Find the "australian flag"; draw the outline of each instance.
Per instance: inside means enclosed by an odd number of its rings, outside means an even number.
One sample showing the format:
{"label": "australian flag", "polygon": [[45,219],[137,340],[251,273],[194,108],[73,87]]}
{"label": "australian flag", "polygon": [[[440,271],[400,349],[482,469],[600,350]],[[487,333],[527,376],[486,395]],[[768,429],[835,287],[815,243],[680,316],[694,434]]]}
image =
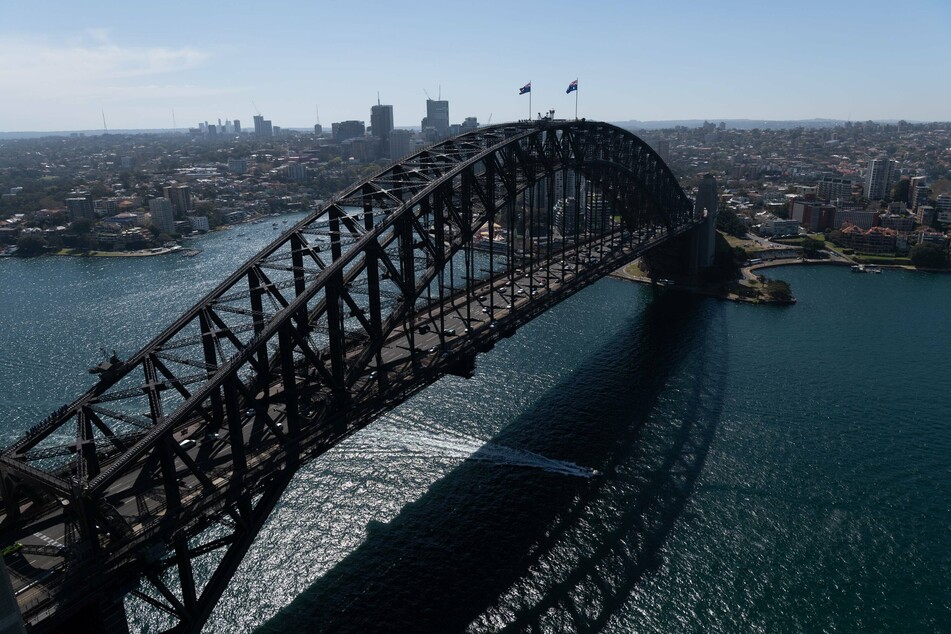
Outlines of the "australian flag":
{"label": "australian flag", "polygon": [[579,90],[578,89],[578,80],[576,79],[569,84],[567,90],[566,89],[566,94],[570,94],[571,92]]}
{"label": "australian flag", "polygon": [[519,95],[525,94],[531,92],[531,82],[530,82],[526,84],[526,85],[519,89]]}

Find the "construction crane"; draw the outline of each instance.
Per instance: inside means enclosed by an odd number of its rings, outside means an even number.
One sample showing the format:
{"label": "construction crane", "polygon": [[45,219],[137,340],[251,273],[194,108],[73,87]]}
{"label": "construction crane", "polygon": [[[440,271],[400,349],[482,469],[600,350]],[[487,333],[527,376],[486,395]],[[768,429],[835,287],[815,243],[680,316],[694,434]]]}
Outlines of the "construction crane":
{"label": "construction crane", "polygon": [[257,107],[253,100],[252,101],[252,105],[254,108],[258,116],[261,116],[261,112],[260,111]]}
{"label": "construction crane", "polygon": [[492,117],[493,117],[493,113],[490,113],[488,120],[486,125],[491,125]]}

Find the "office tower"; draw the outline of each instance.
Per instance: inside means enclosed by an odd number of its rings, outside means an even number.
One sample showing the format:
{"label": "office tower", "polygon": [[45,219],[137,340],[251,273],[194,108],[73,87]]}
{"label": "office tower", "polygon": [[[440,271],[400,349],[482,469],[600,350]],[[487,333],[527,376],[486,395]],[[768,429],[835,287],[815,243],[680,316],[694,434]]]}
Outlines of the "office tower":
{"label": "office tower", "polygon": [[466,117],[464,121],[460,126],[461,132],[466,132],[478,129],[479,125],[478,121],[476,117]]}
{"label": "office tower", "polygon": [[339,143],[352,138],[362,138],[365,134],[365,121],[349,120],[337,123],[332,123],[332,132],[334,141]]}
{"label": "office tower", "polygon": [[67,208],[69,221],[72,222],[82,219],[95,220],[95,215],[94,206],[91,197],[87,195],[88,196],[66,198],[65,201]]}
{"label": "office tower", "polygon": [[165,198],[169,199],[176,216],[182,217],[193,209],[190,196],[190,187],[183,185],[177,186],[167,186],[163,188],[163,194]]}
{"label": "office tower", "polygon": [[315,136],[319,136],[318,137],[322,135],[322,125],[318,123],[314,125],[314,130]]}
{"label": "office tower", "polygon": [[241,133],[241,124],[240,120],[234,120],[233,123],[233,130],[236,135],[240,135]]}
{"label": "office tower", "polygon": [[866,176],[865,185],[865,197],[869,200],[880,200],[890,195],[892,182],[897,171],[897,166],[896,162],[885,157],[882,157],[870,160]]}
{"label": "office tower", "polygon": [[434,129],[434,134],[437,139],[445,138],[448,134],[449,128],[449,102],[446,100],[435,100],[427,99],[426,103],[427,109],[427,116],[422,120],[421,125],[424,134],[428,128]]}
{"label": "office tower", "polygon": [[371,107],[371,132],[376,141],[378,148],[377,154],[382,157],[392,158],[389,153],[389,137],[390,133],[394,128],[393,109],[393,105],[382,105],[378,104]]}
{"label": "office tower", "polygon": [[388,158],[393,159],[399,159],[409,154],[411,150],[411,141],[412,133],[407,130],[403,130],[395,129],[390,132],[389,137],[389,147]]}
{"label": "office tower", "polygon": [[174,226],[174,214],[171,201],[166,198],[154,198],[149,201],[149,207],[152,220],[152,224],[159,228],[162,233],[171,234],[175,233]]}
{"label": "office tower", "polygon": [[258,138],[273,138],[273,133],[272,122],[269,120],[265,120],[262,115],[255,115],[253,118],[254,122],[255,134]]}

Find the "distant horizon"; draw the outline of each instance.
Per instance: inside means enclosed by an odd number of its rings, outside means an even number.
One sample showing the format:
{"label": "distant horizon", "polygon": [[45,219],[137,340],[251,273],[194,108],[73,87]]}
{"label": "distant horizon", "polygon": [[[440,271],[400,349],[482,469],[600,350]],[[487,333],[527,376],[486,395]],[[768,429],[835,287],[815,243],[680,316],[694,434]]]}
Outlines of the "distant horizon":
{"label": "distant horizon", "polygon": [[[917,125],[928,124],[951,123],[951,117],[947,120],[916,120],[901,118],[852,120],[818,117],[803,119],[735,118],[724,118],[709,117],[703,118],[646,120],[633,119],[604,121],[614,125],[639,124],[651,129],[667,129],[673,127],[692,124],[699,128],[705,122],[717,124],[721,123],[764,123],[777,125],[788,124],[792,127],[809,127],[797,124],[822,123],[827,125],[815,127],[826,127],[830,124],[865,123],[869,121],[879,124],[895,124],[901,121]],[[104,130],[100,128],[33,130],[0,130],[0,139],[26,135],[45,136],[55,136],[82,133],[90,135],[150,133],[179,133],[186,134],[197,126],[179,127],[175,128],[151,127],[120,128]],[[298,126],[277,126],[282,129],[298,132],[313,131],[314,125]],[[420,130],[420,125],[396,125],[395,129]],[[253,134],[253,127],[242,124],[242,134]],[[495,121],[491,125],[517,122],[513,121]],[[324,126],[323,133],[330,134],[330,125]],[[487,126],[486,122],[480,121],[480,126]]]}

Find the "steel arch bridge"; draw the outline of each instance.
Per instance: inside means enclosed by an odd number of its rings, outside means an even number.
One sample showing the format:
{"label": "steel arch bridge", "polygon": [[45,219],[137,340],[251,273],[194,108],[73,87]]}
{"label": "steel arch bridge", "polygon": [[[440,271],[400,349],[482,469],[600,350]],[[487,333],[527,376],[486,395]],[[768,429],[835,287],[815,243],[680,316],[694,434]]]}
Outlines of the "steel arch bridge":
{"label": "steel arch bridge", "polygon": [[[123,595],[131,593],[168,615],[175,631],[199,631],[296,469],[371,422],[375,417],[447,373],[470,376],[476,356],[548,308],[652,248],[696,227],[704,221],[659,156],[637,136],[604,122],[540,120],[482,128],[423,149],[355,185],[292,228],[241,267],[131,358],[102,364],[96,385],[37,425],[0,454],[1,542],[23,545],[5,561],[25,623],[32,631],[53,631],[80,615],[106,629],[124,629]],[[192,563],[199,559],[210,574],[196,574]]]}

